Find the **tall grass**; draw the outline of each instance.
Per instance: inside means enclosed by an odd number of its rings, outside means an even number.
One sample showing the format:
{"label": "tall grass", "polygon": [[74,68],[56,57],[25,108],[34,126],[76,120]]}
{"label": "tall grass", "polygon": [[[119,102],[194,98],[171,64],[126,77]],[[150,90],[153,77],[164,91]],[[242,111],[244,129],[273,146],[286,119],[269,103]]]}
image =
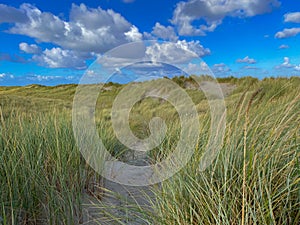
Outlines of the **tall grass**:
{"label": "tall grass", "polygon": [[[150,223],[166,225],[182,224],[297,224],[300,219],[300,134],[300,78],[269,78],[261,81],[248,77],[243,79],[229,78],[220,81],[235,84],[238,88],[226,99],[227,111],[227,127],[224,142],[216,160],[203,172],[199,172],[199,162],[208,142],[210,127],[210,117],[208,103],[197,90],[188,90],[199,112],[200,128],[199,142],[192,159],[187,166],[177,174],[154,189],[153,212],[141,212]],[[89,190],[91,183],[98,182],[97,176],[82,158],[74,140],[70,114],[71,101],[75,90],[75,85],[56,87],[44,87],[44,86],[0,88],[0,216],[6,224],[79,224],[83,215],[81,209],[83,194]],[[148,153],[153,160],[162,160],[173,151],[180,134],[180,126],[176,112],[168,102],[147,99],[135,105],[130,118],[130,125],[136,135],[144,138],[149,135],[148,121],[154,116],[159,116],[166,120],[169,130],[161,146]],[[113,155],[121,159],[126,149],[115,137],[110,122],[110,106],[120,87],[114,87],[104,92],[99,98],[96,115],[97,127],[105,145]],[[174,79],[184,86],[188,79],[183,81]],[[20,93],[27,96],[27,101],[20,97]]]}
{"label": "tall grass", "polygon": [[59,117],[54,114],[23,116],[20,114],[16,113],[11,117],[1,120],[0,153],[0,192],[1,214],[6,224],[74,224],[80,217],[80,211],[79,207],[80,195],[84,182],[82,175],[82,165],[79,152],[76,147],[73,137],[71,124],[62,113]]}
{"label": "tall grass", "polygon": [[[163,183],[161,189],[157,189],[157,197],[155,206],[158,222],[157,224],[292,224],[298,224],[300,217],[300,164],[299,160],[300,154],[300,143],[299,139],[300,125],[300,97],[299,86],[295,86],[287,80],[274,80],[270,84],[270,79],[258,84],[247,91],[239,94],[237,99],[228,103],[228,124],[224,144],[215,162],[204,172],[198,171],[200,157],[208,142],[202,137],[193,159],[188,166],[173,178]],[[209,124],[201,132],[203,136],[207,137],[209,129]],[[273,87],[267,90],[265,86]],[[279,95],[281,90],[284,94]]]}

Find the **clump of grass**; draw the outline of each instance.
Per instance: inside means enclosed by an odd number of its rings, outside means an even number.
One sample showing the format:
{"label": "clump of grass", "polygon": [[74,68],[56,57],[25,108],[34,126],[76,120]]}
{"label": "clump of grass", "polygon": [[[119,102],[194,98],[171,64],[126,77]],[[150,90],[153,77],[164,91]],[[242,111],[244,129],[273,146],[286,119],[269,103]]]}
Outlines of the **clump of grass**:
{"label": "clump of grass", "polygon": [[[199,160],[207,142],[205,138],[200,139],[199,146],[195,153],[194,158],[189,165],[173,178],[163,183],[160,189],[157,189],[156,211],[158,224],[298,224],[300,216],[300,191],[299,134],[300,115],[299,117],[300,102],[299,87],[289,85],[290,80],[274,80],[275,89],[284,87],[289,89],[279,96],[275,96],[273,89],[261,90],[258,92],[252,91],[250,86],[247,92],[239,94],[242,99],[228,102],[228,125],[224,144],[215,162],[204,172],[197,171]],[[209,125],[200,131],[206,138],[209,131]],[[263,87],[270,81],[264,81],[255,85]],[[263,90],[265,94],[261,97]]]}
{"label": "clump of grass", "polygon": [[42,114],[37,113],[32,115],[25,116],[16,112],[13,116],[5,119],[1,118],[0,141],[0,162],[0,197],[1,207],[0,214],[5,217],[7,224],[37,224],[41,223],[52,224],[74,224],[80,220],[80,198],[85,182],[86,177],[83,174],[84,166],[80,158],[80,153],[76,147],[72,132],[71,122],[68,115],[54,113]]}

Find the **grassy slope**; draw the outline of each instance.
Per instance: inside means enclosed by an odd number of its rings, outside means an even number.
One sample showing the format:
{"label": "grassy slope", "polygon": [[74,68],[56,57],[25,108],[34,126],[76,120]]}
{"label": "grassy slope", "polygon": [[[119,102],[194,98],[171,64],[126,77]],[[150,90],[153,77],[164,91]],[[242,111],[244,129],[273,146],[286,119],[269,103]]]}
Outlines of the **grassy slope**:
{"label": "grassy slope", "polygon": [[[163,183],[162,190],[157,191],[158,201],[156,205],[155,221],[159,224],[239,224],[243,221],[247,224],[296,224],[300,217],[299,209],[300,205],[299,182],[299,144],[300,78],[283,79],[266,79],[262,81],[250,77],[242,79],[228,78],[219,81],[237,85],[237,89],[225,100],[228,108],[227,121],[228,125],[224,144],[216,162],[203,173],[197,171],[199,159],[205,147],[209,130],[209,122],[208,105],[202,94],[194,90],[187,90],[195,103],[201,120],[201,137],[192,162],[172,179]],[[0,201],[0,215],[7,224],[35,224],[42,222],[49,224],[73,224],[80,220],[81,214],[80,203],[83,190],[87,190],[91,182],[97,175],[82,161],[72,135],[71,118],[72,99],[76,89],[76,85],[62,85],[54,87],[32,85],[25,87],[0,87],[0,162]],[[146,99],[135,106],[132,112],[130,125],[137,136],[144,137],[149,135],[148,122],[153,116],[161,116],[169,126],[177,117],[176,112],[169,103],[153,99]],[[114,98],[122,87],[113,84],[112,90],[103,91],[98,101],[97,120],[99,129],[106,145],[117,156],[124,147],[115,139],[110,123],[110,109]],[[177,140],[180,127],[173,125],[163,145],[150,153],[155,159],[161,159],[172,150],[172,143]],[[174,80],[184,87],[185,79]],[[256,90],[261,90],[255,95]]]}

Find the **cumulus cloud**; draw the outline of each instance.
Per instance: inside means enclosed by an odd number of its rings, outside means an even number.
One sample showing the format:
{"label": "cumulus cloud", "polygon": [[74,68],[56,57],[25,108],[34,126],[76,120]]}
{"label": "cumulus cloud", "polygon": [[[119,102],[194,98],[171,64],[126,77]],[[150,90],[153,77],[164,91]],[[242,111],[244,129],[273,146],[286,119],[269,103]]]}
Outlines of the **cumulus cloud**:
{"label": "cumulus cloud", "polygon": [[[20,50],[27,53],[34,54],[32,60],[43,66],[51,68],[71,68],[82,69],[86,68],[85,60],[93,56],[101,55],[105,52],[123,44],[141,40],[143,39],[143,35],[139,32],[138,28],[129,22],[121,15],[110,9],[106,10],[99,8],[90,8],[83,4],[78,5],[72,4],[68,20],[63,19],[49,12],[44,12],[30,4],[24,3],[18,8],[9,7],[5,5],[1,5],[0,12],[9,11],[9,14],[17,12],[25,18],[9,20],[14,24],[9,30],[9,33],[25,35],[34,39],[38,42],[52,43],[56,47],[42,51],[36,44],[30,44],[23,42],[19,44]],[[202,46],[199,41],[179,41],[173,26],[164,26],[159,23],[156,23],[150,35],[156,36],[156,38],[173,41],[170,43],[158,43],[148,46],[145,53],[147,60],[167,62],[175,63],[188,61],[191,57],[202,57],[210,54],[210,50]],[[6,54],[1,54],[0,60],[4,60],[17,61],[16,57],[12,57]],[[121,58],[110,60],[105,60],[109,62],[113,61],[120,62],[126,65],[128,59]],[[130,49],[129,53],[133,53],[139,50],[134,49]],[[7,22],[9,19],[1,20]],[[204,28],[209,30],[210,28]]]}
{"label": "cumulus cloud", "polygon": [[25,52],[25,53],[36,54],[40,52],[41,50],[38,46],[34,44],[30,44],[30,45],[24,42],[23,42],[19,44],[19,49]]}
{"label": "cumulus cloud", "polygon": [[0,23],[14,23],[19,22],[23,23],[29,20],[24,10],[17,9],[13,7],[8,6],[3,4],[0,4]]}
{"label": "cumulus cloud", "polygon": [[294,66],[292,65],[291,65],[289,57],[284,57],[284,62],[280,65],[283,67],[290,68]]}
{"label": "cumulus cloud", "polygon": [[295,36],[300,33],[300,28],[289,28],[285,29],[282,31],[276,33],[275,36],[275,37],[280,39],[285,38],[287,38]]}
{"label": "cumulus cloud", "polygon": [[202,46],[199,41],[192,41],[188,42],[184,40],[180,41],[179,39],[179,41],[172,43],[173,42],[160,43],[156,43],[148,47],[147,46],[146,53],[148,59],[155,62],[157,61],[159,62],[172,63],[181,63],[186,62],[192,59],[192,58],[201,57],[205,56],[210,54],[210,50]]}
{"label": "cumulus cloud", "polygon": [[297,71],[300,71],[300,65],[297,65],[293,68]]}
{"label": "cumulus cloud", "polygon": [[285,44],[281,45],[280,44],[279,49],[288,49],[290,47],[287,45],[283,45]]}
{"label": "cumulus cloud", "polygon": [[86,67],[85,59],[86,57],[79,54],[71,50],[64,50],[58,47],[50,49],[48,49],[44,50],[41,55],[35,55],[33,56],[33,60],[39,63],[40,65],[45,66],[51,68],[70,68],[81,69],[85,69]]}
{"label": "cumulus cloud", "polygon": [[157,22],[153,28],[151,34],[154,36],[164,40],[171,41],[177,41],[178,39],[178,38],[175,32],[173,27],[169,26],[164,26]]}
{"label": "cumulus cloud", "polygon": [[134,41],[138,41],[142,40],[142,35],[139,31],[137,27],[133,25],[128,32],[125,32],[124,34],[126,38],[126,40],[130,41],[128,42]]}
{"label": "cumulus cloud", "polygon": [[[113,73],[117,71],[121,68],[126,67],[133,64],[138,65],[139,69],[142,67],[148,71],[147,65],[151,68],[157,68],[161,66],[161,63],[172,65],[180,64],[183,65],[194,62],[190,60],[199,60],[199,57],[204,56],[210,54],[210,50],[205,48],[201,45],[199,41],[194,41],[188,42],[184,40],[183,41],[171,42],[164,42],[152,41],[145,44],[141,42],[133,43],[126,45],[121,46],[118,48],[109,52],[108,54],[100,56],[97,60],[98,64],[100,64],[102,68],[105,68],[106,73],[109,74]],[[139,62],[150,62],[147,64],[135,64]],[[188,69],[194,69],[196,68],[191,68],[192,64]]]}
{"label": "cumulus cloud", "polygon": [[291,61],[289,57],[284,57],[283,62],[283,63],[275,67],[277,69],[292,69],[296,71],[300,71],[300,65],[296,65],[291,63]]}
{"label": "cumulus cloud", "polygon": [[[299,34],[300,32],[300,28],[298,27],[294,27],[292,28],[285,28],[284,30],[280,31],[275,34],[275,37],[281,39],[286,38],[293,37]],[[286,13],[284,16],[284,22],[300,23],[300,12],[295,12],[291,13]]]}
{"label": "cumulus cloud", "polygon": [[249,56],[244,57],[246,58],[241,59],[237,59],[236,62],[238,63],[242,63],[255,64],[256,62],[256,60],[252,58],[249,58]]}
{"label": "cumulus cloud", "polygon": [[185,72],[190,75],[190,74],[197,75],[204,75],[211,74],[210,70],[208,66],[205,62],[201,62],[199,63],[188,63],[188,64],[184,69]]}
{"label": "cumulus cloud", "polygon": [[18,10],[23,11],[28,19],[27,21],[15,21],[15,25],[9,30],[12,33],[25,35],[36,39],[41,42],[47,42],[55,44],[65,49],[88,52],[102,53],[114,47],[127,42],[139,40],[143,37],[141,35],[136,27],[127,21],[124,17],[110,9],[108,10],[104,10],[100,7],[96,8],[89,8],[83,4],[77,5],[73,4],[70,12],[69,21],[63,20],[57,16],[47,12],[43,12],[31,4],[22,4]]}
{"label": "cumulus cloud", "polygon": [[[271,12],[274,7],[278,7],[281,3],[277,0],[237,0],[233,1],[215,0],[189,0],[186,2],[182,1],[178,3],[175,10],[174,10],[172,22],[173,24],[177,25],[180,35],[204,35],[208,31],[213,31],[217,26],[221,24],[223,19],[228,16],[233,17],[251,17],[257,15],[266,13]],[[193,26],[192,23],[197,20],[203,20],[207,23],[196,27]]]}
{"label": "cumulus cloud", "polygon": [[[61,18],[51,13],[43,12],[33,5],[24,3],[19,9],[0,4],[0,22],[11,22],[15,24],[9,29],[9,33],[26,35],[35,39],[39,42],[45,42],[54,44],[58,47],[42,51],[36,44],[19,43],[20,50],[34,55],[32,59],[41,65],[53,68],[64,68],[68,67],[78,69],[86,67],[85,60],[91,56],[100,54],[122,44],[134,41],[138,41],[143,38],[137,27],[128,22],[124,17],[110,9],[106,11],[99,7],[95,8],[89,8],[83,4],[78,5],[72,4],[68,21]],[[16,58],[6,54],[1,54],[0,60],[18,61]],[[17,20],[11,15],[24,15]]]}
{"label": "cumulus cloud", "polygon": [[292,13],[288,13],[284,15],[284,21],[287,22],[300,23],[300,12],[294,12]]}

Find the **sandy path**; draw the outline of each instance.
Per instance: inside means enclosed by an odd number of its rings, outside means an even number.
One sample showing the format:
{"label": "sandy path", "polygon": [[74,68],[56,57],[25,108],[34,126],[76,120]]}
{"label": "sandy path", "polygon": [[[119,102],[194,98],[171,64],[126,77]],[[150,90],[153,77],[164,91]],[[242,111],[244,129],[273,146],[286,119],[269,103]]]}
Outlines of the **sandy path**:
{"label": "sandy path", "polygon": [[[142,187],[138,187],[123,185],[104,179],[104,186],[105,190],[103,196],[100,200],[90,195],[85,194],[83,202],[83,224],[87,224],[92,225],[97,224],[106,225],[123,224],[138,225],[151,224],[143,219],[140,213],[141,210],[151,212],[151,202],[153,199],[153,194],[150,186]],[[148,165],[147,154],[131,151],[127,158],[127,163],[138,166]],[[140,177],[143,179],[150,179],[151,177],[142,177],[145,174],[139,174],[139,170],[136,170],[135,177]]]}

